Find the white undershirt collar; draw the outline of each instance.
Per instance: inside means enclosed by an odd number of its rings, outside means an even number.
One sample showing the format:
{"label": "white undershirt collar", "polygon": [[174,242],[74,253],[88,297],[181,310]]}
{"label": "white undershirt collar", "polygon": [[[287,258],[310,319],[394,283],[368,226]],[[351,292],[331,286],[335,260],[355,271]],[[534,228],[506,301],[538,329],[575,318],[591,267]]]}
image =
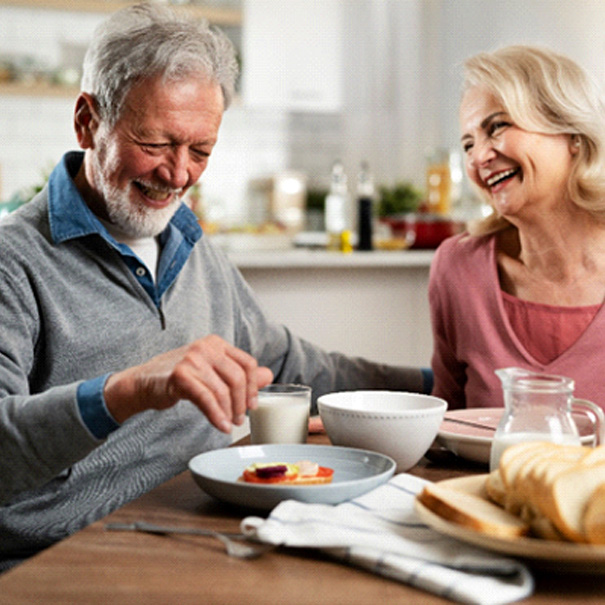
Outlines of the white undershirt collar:
{"label": "white undershirt collar", "polygon": [[156,278],[160,247],[158,238],[150,236],[148,237],[135,238],[125,233],[114,225],[104,220],[99,219],[113,238],[120,243],[128,246],[146,266],[154,280],[154,282]]}

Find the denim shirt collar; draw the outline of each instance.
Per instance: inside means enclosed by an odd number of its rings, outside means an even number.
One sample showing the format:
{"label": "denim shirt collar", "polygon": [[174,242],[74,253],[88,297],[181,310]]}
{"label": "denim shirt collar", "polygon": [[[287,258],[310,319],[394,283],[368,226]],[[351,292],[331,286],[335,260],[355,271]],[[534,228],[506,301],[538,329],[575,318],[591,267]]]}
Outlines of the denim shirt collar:
{"label": "denim shirt collar", "polygon": [[68,152],[50,175],[48,185],[48,196],[50,229],[53,240],[57,244],[73,239],[96,234],[105,240],[112,248],[116,249],[137,279],[159,307],[161,296],[174,281],[189,256],[194,245],[202,237],[202,231],[193,212],[183,204],[177,210],[167,227],[159,236],[161,250],[156,285],[150,277],[144,278],[136,271],[142,264],[129,247],[115,240],[83,200],[73,180],[83,161],[84,152]]}

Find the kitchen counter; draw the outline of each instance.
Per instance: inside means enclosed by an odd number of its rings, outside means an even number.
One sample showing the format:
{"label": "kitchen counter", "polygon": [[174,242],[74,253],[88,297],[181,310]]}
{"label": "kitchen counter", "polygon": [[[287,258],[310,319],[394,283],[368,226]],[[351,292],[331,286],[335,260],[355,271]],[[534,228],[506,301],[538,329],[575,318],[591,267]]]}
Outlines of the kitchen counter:
{"label": "kitchen counter", "polygon": [[357,268],[403,267],[429,267],[435,252],[430,250],[380,251],[343,253],[320,250],[298,249],[284,249],[286,250],[233,252],[228,253],[232,261],[241,269],[254,268]]}
{"label": "kitchen counter", "polygon": [[336,350],[351,355],[365,357],[379,362],[402,365],[429,366],[432,349],[432,341],[427,294],[430,265],[435,252],[430,250],[382,251],[343,253],[304,249],[265,251],[232,251],[228,253],[254,291],[269,317],[284,324],[294,333],[330,351]]}

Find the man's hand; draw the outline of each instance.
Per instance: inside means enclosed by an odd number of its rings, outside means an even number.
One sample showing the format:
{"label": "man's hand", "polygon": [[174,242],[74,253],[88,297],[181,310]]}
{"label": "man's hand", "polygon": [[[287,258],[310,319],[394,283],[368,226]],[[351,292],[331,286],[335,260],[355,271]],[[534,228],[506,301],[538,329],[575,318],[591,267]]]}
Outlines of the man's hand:
{"label": "man's hand", "polygon": [[180,348],[157,356],[145,363],[111,375],[105,386],[104,395],[107,408],[117,422],[121,423],[131,416],[147,409],[167,409],[181,399],[188,399],[205,414],[211,423],[223,432],[230,433],[233,423],[239,425],[243,423],[247,408],[256,408],[258,389],[271,383],[273,378],[272,372],[267,367],[259,367],[255,359],[247,353],[235,347],[216,335],[211,335]]}

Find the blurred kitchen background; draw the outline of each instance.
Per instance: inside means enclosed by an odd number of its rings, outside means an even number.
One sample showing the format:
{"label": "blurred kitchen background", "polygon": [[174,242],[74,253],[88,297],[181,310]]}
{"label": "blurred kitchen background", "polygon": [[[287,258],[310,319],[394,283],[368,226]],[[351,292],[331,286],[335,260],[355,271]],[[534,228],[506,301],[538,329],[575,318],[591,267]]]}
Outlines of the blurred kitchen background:
{"label": "blurred kitchen background", "polygon": [[[462,60],[473,53],[509,43],[535,43],[549,46],[579,61],[600,81],[605,80],[605,2],[601,0],[225,0],[191,1],[175,0],[171,3],[221,26],[237,46],[242,67],[238,98],[224,116],[219,142],[203,179],[189,200],[210,234],[221,239],[272,314],[318,344],[388,361],[429,364],[431,345],[425,292],[434,243],[419,245],[421,234],[405,220],[398,233],[396,223],[376,223],[374,237],[384,244],[370,255],[321,255],[285,254],[293,245],[324,248],[324,206],[334,161],[340,161],[355,203],[357,175],[364,161],[375,185],[374,212],[409,217],[410,211],[431,210],[458,225],[485,212],[461,177],[457,115]],[[81,59],[93,29],[108,13],[129,2],[114,0],[0,0],[0,200],[5,210],[30,197],[65,151],[77,147],[72,125],[72,112],[78,89]],[[438,151],[445,157],[450,182],[446,207],[431,206],[426,171]],[[346,326],[367,325],[363,338]],[[248,248],[284,254],[251,255]],[[319,320],[308,309],[325,313]],[[357,225],[352,224],[353,248]],[[382,203],[393,202],[390,212]]]}
{"label": "blurred kitchen background", "polygon": [[[326,189],[333,160],[342,159],[351,185],[363,160],[368,162],[377,183],[389,185],[408,180],[424,188],[426,156],[434,147],[458,148],[457,113],[461,61],[470,54],[505,43],[524,42],[546,44],[577,59],[602,80],[605,74],[605,3],[601,0],[235,0],[199,2],[191,6],[224,28],[240,49],[242,68],[241,95],[225,116],[220,140],[203,181],[202,194],[214,219],[236,224],[255,218],[254,189],[250,183],[291,169],[303,174],[309,189]],[[76,147],[72,126],[72,111],[82,54],[95,26],[108,12],[125,3],[106,0],[0,0],[0,199],[5,201],[21,189],[34,186],[65,150]]]}

